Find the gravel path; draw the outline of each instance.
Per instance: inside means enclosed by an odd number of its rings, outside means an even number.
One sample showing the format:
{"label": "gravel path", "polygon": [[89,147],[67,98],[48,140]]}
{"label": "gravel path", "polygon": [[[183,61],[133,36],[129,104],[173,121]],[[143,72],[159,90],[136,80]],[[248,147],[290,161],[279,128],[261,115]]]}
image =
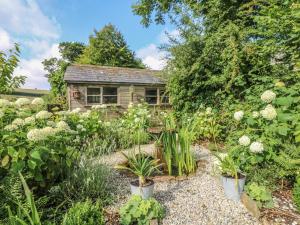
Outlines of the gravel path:
{"label": "gravel path", "polygon": [[[162,224],[167,225],[229,225],[237,225],[260,224],[255,218],[251,216],[245,207],[239,202],[235,202],[227,199],[224,194],[222,187],[219,181],[218,177],[214,176],[212,163],[215,159],[210,155],[209,151],[196,145],[195,152],[198,158],[203,159],[208,162],[205,168],[199,169],[195,175],[189,177],[185,180],[180,181],[176,180],[156,182],[155,187],[155,192],[154,197],[164,205],[166,209],[166,217],[163,219]],[[128,185],[130,178],[117,174],[114,180],[118,188],[117,195],[119,200],[112,207],[113,210],[117,210],[120,206],[126,202],[130,195],[129,185]],[[104,158],[107,165],[112,165],[118,162],[124,160],[123,156],[118,154],[114,154]],[[153,152],[154,148],[152,144],[143,146],[143,150],[147,152]]]}

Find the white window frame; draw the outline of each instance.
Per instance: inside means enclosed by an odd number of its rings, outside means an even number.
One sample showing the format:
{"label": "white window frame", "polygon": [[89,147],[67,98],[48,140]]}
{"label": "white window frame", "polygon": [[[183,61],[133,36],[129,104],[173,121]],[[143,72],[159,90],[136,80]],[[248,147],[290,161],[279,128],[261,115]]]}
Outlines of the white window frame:
{"label": "white window frame", "polygon": [[[145,101],[150,105],[158,105],[159,103],[159,88],[155,87],[145,87],[145,95],[144,95],[145,97]],[[156,97],[156,103],[154,104],[148,103],[146,99],[147,99],[147,97]],[[148,95],[146,94],[147,92],[147,88],[148,90],[151,89],[153,90],[156,89],[156,94],[155,96],[153,95]]]}

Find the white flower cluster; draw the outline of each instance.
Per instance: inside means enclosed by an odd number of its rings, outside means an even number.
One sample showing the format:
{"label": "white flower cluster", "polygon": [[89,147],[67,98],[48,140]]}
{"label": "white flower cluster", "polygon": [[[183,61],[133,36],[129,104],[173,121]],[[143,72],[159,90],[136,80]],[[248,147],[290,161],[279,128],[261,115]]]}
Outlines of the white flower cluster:
{"label": "white flower cluster", "polygon": [[43,110],[39,112],[35,115],[36,120],[37,119],[49,119],[52,115],[53,114],[47,111]]}
{"label": "white flower cluster", "polygon": [[258,113],[260,112],[254,111],[252,113],[252,117],[254,118],[258,118],[260,114]]}
{"label": "white flower cluster", "polygon": [[57,123],[56,126],[57,131],[70,131],[70,128],[68,124],[64,121],[61,121]]}
{"label": "white flower cluster", "polygon": [[207,107],[206,110],[206,114],[211,114],[212,112],[212,108],[211,107]]}
{"label": "white flower cluster", "polygon": [[85,118],[85,119],[89,117],[91,113],[91,110],[87,110],[87,111],[81,114],[80,117],[81,118]]}
{"label": "white flower cluster", "polygon": [[81,108],[76,108],[72,110],[71,113],[76,114],[76,113],[80,113],[81,112]]}
{"label": "white flower cluster", "polygon": [[256,142],[252,142],[250,146],[250,151],[253,153],[259,153],[263,152],[264,148],[262,143],[257,141]]}
{"label": "white flower cluster", "polygon": [[17,118],[13,120],[12,125],[15,125],[19,127],[20,126],[21,126],[25,125],[25,121],[24,120],[20,118]]}
{"label": "white flower cluster", "polygon": [[262,116],[264,118],[268,120],[272,120],[276,118],[277,114],[276,109],[270,104],[269,104],[264,108],[266,109],[261,110],[260,113]]}
{"label": "white flower cluster", "polygon": [[239,138],[239,144],[243,146],[248,146],[250,143],[251,142],[249,137],[245,135],[243,135],[243,136]]}
{"label": "white flower cluster", "polygon": [[41,106],[45,104],[44,100],[41,98],[34,98],[31,103],[33,105],[37,106]]}
{"label": "white flower cluster", "polygon": [[273,101],[276,97],[276,95],[273,91],[269,90],[266,90],[261,96],[261,100],[267,103],[269,103]]}
{"label": "white flower cluster", "polygon": [[27,98],[18,98],[15,102],[16,106],[21,107],[25,105],[30,105],[31,103],[31,101]]}
{"label": "white flower cluster", "polygon": [[24,124],[27,125],[35,123],[35,118],[32,116],[28,117],[24,119]]}
{"label": "white flower cluster", "polygon": [[55,135],[56,131],[54,128],[50,127],[44,127],[46,128],[38,129],[37,128],[30,130],[27,134],[27,136],[28,140],[33,141],[40,141],[45,140],[49,137]]}
{"label": "white flower cluster", "polygon": [[0,108],[2,108],[10,106],[10,102],[8,100],[4,99],[0,99]]}
{"label": "white flower cluster", "polygon": [[242,120],[243,116],[244,116],[244,112],[242,111],[238,111],[234,113],[234,119],[238,121]]}
{"label": "white flower cluster", "polygon": [[56,123],[53,121],[47,121],[47,126],[55,128],[56,127]]}
{"label": "white flower cluster", "polygon": [[90,108],[97,110],[102,109],[106,109],[107,107],[107,105],[106,104],[102,104],[100,105],[94,105]]}
{"label": "white flower cluster", "polygon": [[18,129],[18,126],[13,124],[9,124],[11,125],[6,125],[4,128],[4,130],[9,131],[14,131]]}

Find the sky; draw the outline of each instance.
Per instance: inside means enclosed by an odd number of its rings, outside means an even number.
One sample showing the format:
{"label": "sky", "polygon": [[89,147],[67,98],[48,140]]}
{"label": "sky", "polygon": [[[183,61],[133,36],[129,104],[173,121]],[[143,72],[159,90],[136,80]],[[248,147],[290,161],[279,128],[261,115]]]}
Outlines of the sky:
{"label": "sky", "polygon": [[60,57],[58,49],[58,44],[63,41],[78,41],[88,44],[88,36],[92,34],[94,29],[99,30],[106,24],[111,23],[117,27],[124,36],[129,46],[146,65],[153,69],[162,69],[165,64],[165,53],[157,49],[160,45],[167,42],[167,37],[166,32],[173,36],[178,35],[176,31],[170,24],[160,25],[154,24],[147,28],[143,27],[140,23],[140,17],[133,14],[130,6],[135,3],[135,0],[0,0],[0,51],[6,52],[13,47],[14,43],[20,44],[21,50],[20,64],[13,74],[18,75],[25,75],[27,78],[24,87],[28,88],[49,89],[49,85],[45,76],[46,72],[43,69],[42,61],[47,58],[54,57]]}

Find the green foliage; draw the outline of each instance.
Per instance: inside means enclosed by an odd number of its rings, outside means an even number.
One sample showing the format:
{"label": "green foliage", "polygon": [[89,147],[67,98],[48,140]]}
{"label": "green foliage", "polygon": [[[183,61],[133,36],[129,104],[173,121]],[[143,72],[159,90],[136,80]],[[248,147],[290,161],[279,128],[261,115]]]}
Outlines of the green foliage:
{"label": "green foliage", "polygon": [[236,179],[238,179],[239,169],[237,164],[235,160],[229,154],[224,157],[222,157],[217,154],[214,155],[218,158],[218,159],[220,162],[220,169],[223,176],[227,176],[232,177]]}
{"label": "green foliage", "polygon": [[13,215],[9,207],[8,210],[8,215],[9,225],[41,225],[40,217],[36,207],[33,195],[30,190],[23,176],[19,172],[20,177],[24,190],[26,198],[27,203],[29,206],[29,210],[25,207],[21,205],[23,204],[18,203],[18,211],[17,215]]}
{"label": "green foliage", "polygon": [[300,211],[300,176],[298,176],[294,185],[293,192],[293,200],[295,204],[297,207],[298,211]]}
{"label": "green foliage", "polygon": [[164,128],[159,139],[159,143],[161,143],[163,147],[163,155],[168,171],[171,176],[175,174],[181,176],[184,174],[189,174],[194,172],[196,168],[196,163],[195,158],[191,150],[191,146],[195,138],[195,133],[193,127],[189,126],[191,124],[182,124],[182,127],[179,126],[173,113],[165,114],[163,122]]}
{"label": "green foliage", "polygon": [[155,172],[159,172],[159,169],[157,169],[161,166],[158,164],[159,160],[153,160],[151,156],[147,156],[143,154],[142,155],[140,151],[136,156],[132,151],[131,155],[127,155],[123,153],[122,153],[127,160],[128,162],[128,166],[129,167],[120,165],[116,166],[117,169],[120,169],[127,170],[139,177],[139,186],[144,186],[146,183],[146,178],[150,176]]}
{"label": "green foliage", "polygon": [[57,186],[55,186],[49,191],[52,192],[52,197],[56,200],[74,202],[79,201],[83,201],[88,198],[91,199],[95,199],[99,198],[103,204],[109,204],[114,199],[112,194],[114,190],[113,186],[111,184],[113,181],[113,171],[106,166],[101,164],[93,164],[88,160],[82,159],[80,163],[76,167],[70,171],[69,176],[61,183]]}
{"label": "green foliage", "polygon": [[9,50],[9,54],[7,56],[5,52],[1,51],[0,52],[0,94],[5,94],[10,93],[16,88],[18,88],[25,83],[26,76],[13,76],[14,71],[18,65],[19,61],[19,57],[20,51],[19,47],[16,43],[14,49]]}
{"label": "green foliage", "polygon": [[83,52],[85,48],[85,46],[83,43],[77,42],[61,42],[59,45],[59,51],[63,59],[68,62],[72,63],[76,61],[80,56]]}
{"label": "green foliage", "polygon": [[144,68],[144,66],[140,60],[135,58],[134,52],[130,50],[124,38],[121,33],[117,30],[115,26],[110,24],[105,26],[99,31],[94,31],[94,35],[89,36],[89,45],[85,49],[83,53],[77,61],[82,64],[87,64],[107,66],[132,67],[135,68]]}
{"label": "green foliage", "polygon": [[273,201],[271,192],[265,186],[259,185],[256,183],[250,183],[245,186],[245,190],[253,200],[257,201],[259,207],[263,207],[262,206],[269,208],[273,207]]}
{"label": "green foliage", "polygon": [[149,225],[151,220],[154,219],[159,219],[159,220],[163,218],[165,214],[165,210],[164,209],[155,199],[151,198],[147,200],[142,199],[140,196],[135,195],[131,197],[131,199],[120,209],[121,223],[123,225],[131,225],[135,224],[142,225]]}
{"label": "green foliage", "polygon": [[168,88],[174,109],[179,112],[197,110],[201,104],[219,106],[221,110],[234,102],[243,100],[248,91],[261,91],[278,79],[280,79],[290,86],[299,83],[299,47],[300,43],[298,34],[300,25],[299,4],[297,0],[281,1],[282,0],[260,1],[253,0],[245,1],[225,1],[221,0],[203,1],[152,0],[152,1],[140,0],[133,5],[133,12],[142,17],[142,23],[147,26],[152,22],[153,15],[156,23],[164,23],[166,15],[177,26],[180,36],[177,40],[172,40],[167,49],[171,55],[166,72],[169,76]]}
{"label": "green foliage", "polygon": [[96,225],[94,224],[100,225],[105,225],[103,211],[101,204],[98,202],[94,203],[89,200],[84,201],[86,202],[79,202],[69,209],[65,216],[62,224],[65,225]]}

